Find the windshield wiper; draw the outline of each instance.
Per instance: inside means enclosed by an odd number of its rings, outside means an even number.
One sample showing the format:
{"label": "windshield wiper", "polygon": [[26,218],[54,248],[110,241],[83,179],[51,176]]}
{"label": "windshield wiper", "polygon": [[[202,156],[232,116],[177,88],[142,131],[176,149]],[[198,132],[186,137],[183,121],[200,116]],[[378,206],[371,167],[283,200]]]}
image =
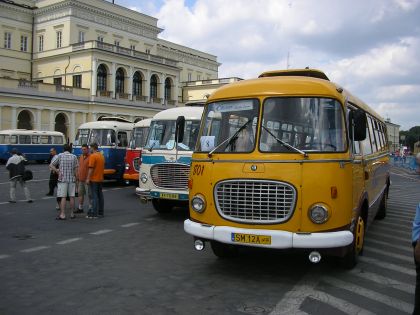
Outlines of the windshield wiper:
{"label": "windshield wiper", "polygon": [[253,120],[251,119],[245,123],[230,137],[229,137],[222,142],[218,145],[212,150],[208,153],[208,155],[210,158],[212,154],[223,145],[227,142],[227,146],[231,144],[232,140],[237,139],[237,135]]}
{"label": "windshield wiper", "polygon": [[307,156],[309,155],[305,152],[291,145],[286,142],[285,142],[278,138],[267,128],[263,125],[261,125],[263,129],[267,131],[271,136],[275,138],[275,140],[287,148],[291,150],[299,153],[304,155],[305,158],[309,157]]}
{"label": "windshield wiper", "polygon": [[152,150],[157,142],[156,140],[154,143],[153,141],[153,143],[150,147],[149,149],[148,147],[149,152],[152,152]]}

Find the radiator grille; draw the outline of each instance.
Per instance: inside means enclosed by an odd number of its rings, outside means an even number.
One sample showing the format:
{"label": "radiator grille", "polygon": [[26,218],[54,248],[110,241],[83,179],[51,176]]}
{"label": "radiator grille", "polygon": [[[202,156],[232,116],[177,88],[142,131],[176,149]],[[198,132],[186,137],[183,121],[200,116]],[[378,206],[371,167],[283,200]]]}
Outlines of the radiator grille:
{"label": "radiator grille", "polygon": [[185,164],[171,163],[166,163],[164,164],[157,164],[151,167],[151,177],[153,182],[155,186],[162,188],[178,190],[184,190],[188,189],[188,181],[190,169],[190,166]]}
{"label": "radiator grille", "polygon": [[260,223],[258,224],[270,223],[268,224],[283,222],[289,219],[293,212],[295,207],[296,197],[296,191],[293,186],[284,182],[261,180],[226,180],[218,183],[215,187],[214,193],[217,210],[221,216],[229,220],[244,223]]}

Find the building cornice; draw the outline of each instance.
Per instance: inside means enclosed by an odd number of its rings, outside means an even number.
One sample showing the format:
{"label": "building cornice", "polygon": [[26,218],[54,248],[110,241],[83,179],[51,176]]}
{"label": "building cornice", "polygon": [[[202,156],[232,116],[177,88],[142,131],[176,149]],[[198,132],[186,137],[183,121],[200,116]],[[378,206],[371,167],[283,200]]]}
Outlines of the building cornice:
{"label": "building cornice", "polygon": [[35,10],[35,21],[37,24],[58,19],[69,16],[80,18],[82,20],[94,22],[94,23],[110,27],[119,30],[156,40],[158,34],[163,30],[155,26],[113,13],[109,11],[104,11],[100,9],[80,2],[76,0],[67,0],[46,7]]}

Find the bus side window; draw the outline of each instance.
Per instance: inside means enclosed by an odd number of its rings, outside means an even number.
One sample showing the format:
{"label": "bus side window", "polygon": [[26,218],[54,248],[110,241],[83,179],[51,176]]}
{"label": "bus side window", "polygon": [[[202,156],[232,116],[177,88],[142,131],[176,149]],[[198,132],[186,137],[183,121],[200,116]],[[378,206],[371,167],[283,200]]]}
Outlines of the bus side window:
{"label": "bus side window", "polygon": [[[360,148],[361,143],[363,146],[363,142],[355,141],[352,144],[352,134],[349,134],[349,140],[351,144],[350,149],[351,147],[354,155],[361,155]],[[353,111],[350,109],[348,109],[348,116],[350,120],[350,117],[354,117],[354,115],[350,115],[350,111]],[[349,126],[354,122],[350,121],[349,121]],[[349,129],[350,131],[350,128]]]}
{"label": "bus side window", "polygon": [[54,139],[54,144],[63,144],[63,138],[59,136],[55,136],[53,137]]}
{"label": "bus side window", "polygon": [[35,135],[33,135],[32,138],[32,144],[39,144],[40,142],[40,137]]}
{"label": "bus side window", "polygon": [[16,135],[12,135],[10,138],[10,144],[17,144],[18,142],[18,137]]}
{"label": "bus side window", "polygon": [[19,135],[19,144],[31,144],[31,136],[27,135]]}

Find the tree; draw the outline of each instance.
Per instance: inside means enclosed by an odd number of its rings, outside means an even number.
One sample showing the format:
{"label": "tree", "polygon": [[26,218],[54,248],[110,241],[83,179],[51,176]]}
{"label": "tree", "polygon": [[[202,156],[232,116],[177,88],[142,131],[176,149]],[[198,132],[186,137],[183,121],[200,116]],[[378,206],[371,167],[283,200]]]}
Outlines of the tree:
{"label": "tree", "polygon": [[407,146],[413,153],[414,149],[414,143],[417,143],[415,142],[420,141],[420,126],[416,126],[411,128],[407,131],[402,131],[400,132],[400,136],[405,136],[405,141],[404,139],[403,145]]}

